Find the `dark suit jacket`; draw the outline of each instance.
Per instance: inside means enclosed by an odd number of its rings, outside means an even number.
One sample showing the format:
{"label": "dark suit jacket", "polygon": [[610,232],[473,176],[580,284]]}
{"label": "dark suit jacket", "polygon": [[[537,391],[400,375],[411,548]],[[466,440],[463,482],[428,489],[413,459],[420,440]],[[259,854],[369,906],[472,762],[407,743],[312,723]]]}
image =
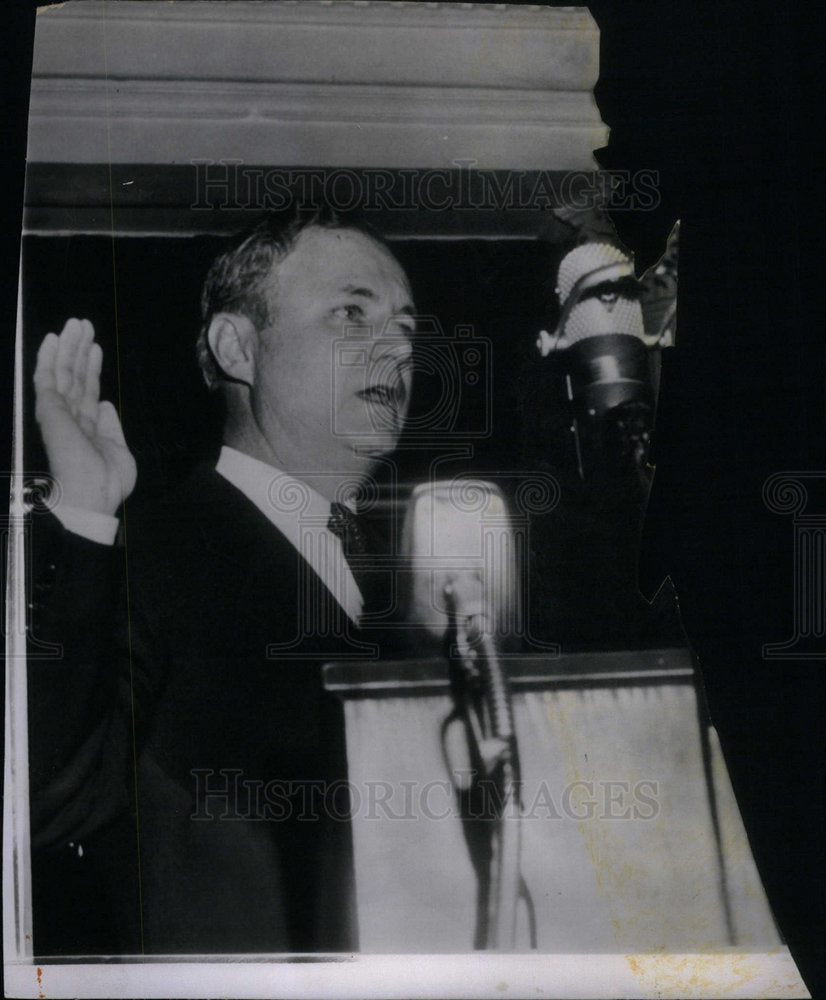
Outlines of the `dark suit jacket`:
{"label": "dark suit jacket", "polygon": [[[97,880],[110,888],[106,923],[122,952],[174,953],[347,950],[356,948],[352,903],[352,850],[347,812],[346,765],[340,705],[322,690],[320,665],[330,659],[375,653],[293,548],[248,499],[212,469],[201,469],[167,504],[140,515],[127,508],[124,547],[102,547],[40,520],[34,570],[32,639],[62,644],[61,659],[31,659],[29,672],[32,824],[36,858],[80,848]],[[36,890],[35,911],[55,895],[55,885]]]}

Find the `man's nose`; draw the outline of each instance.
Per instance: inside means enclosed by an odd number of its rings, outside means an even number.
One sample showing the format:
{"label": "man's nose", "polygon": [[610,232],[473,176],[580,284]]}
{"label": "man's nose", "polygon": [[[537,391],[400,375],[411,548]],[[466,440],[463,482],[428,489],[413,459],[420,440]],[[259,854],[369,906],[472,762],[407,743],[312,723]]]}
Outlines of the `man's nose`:
{"label": "man's nose", "polygon": [[374,341],[371,351],[371,362],[376,363],[396,363],[401,365],[411,363],[413,351],[409,329],[400,325],[392,324],[387,324],[382,332]]}
{"label": "man's nose", "polygon": [[413,335],[411,328],[411,320],[403,316],[391,317],[384,325],[379,334],[377,340],[390,344],[394,344],[412,350],[411,340]]}
{"label": "man's nose", "polygon": [[369,381],[383,385],[397,393],[396,404],[406,403],[411,388],[413,360],[413,349],[408,337],[400,335],[394,338],[384,338],[374,343],[370,358],[370,376]]}

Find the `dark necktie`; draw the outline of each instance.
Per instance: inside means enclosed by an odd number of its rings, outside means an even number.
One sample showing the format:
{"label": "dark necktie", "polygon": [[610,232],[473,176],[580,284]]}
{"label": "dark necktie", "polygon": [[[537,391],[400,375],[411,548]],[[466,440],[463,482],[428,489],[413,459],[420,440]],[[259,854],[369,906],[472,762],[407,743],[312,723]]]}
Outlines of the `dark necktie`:
{"label": "dark necktie", "polygon": [[327,527],[341,541],[344,554],[364,601],[365,612],[372,601],[371,585],[374,574],[370,572],[369,558],[371,551],[369,536],[362,519],[344,504],[333,501]]}
{"label": "dark necktie", "polygon": [[371,522],[340,503],[333,502],[327,528],[341,541],[344,554],[363,599],[363,618],[358,622],[363,635],[378,644],[382,658],[398,659],[408,655],[409,633],[393,628],[396,593],[392,566],[388,563],[387,544],[380,529]]}

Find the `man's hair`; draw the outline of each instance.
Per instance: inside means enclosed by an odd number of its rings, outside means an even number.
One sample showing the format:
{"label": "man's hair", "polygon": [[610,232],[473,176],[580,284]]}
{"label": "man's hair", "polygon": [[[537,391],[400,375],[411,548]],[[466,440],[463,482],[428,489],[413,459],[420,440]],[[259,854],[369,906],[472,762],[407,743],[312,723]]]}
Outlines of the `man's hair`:
{"label": "man's hair", "polygon": [[311,227],[360,231],[387,248],[385,239],[361,219],[326,208],[312,210],[300,209],[291,211],[289,215],[282,213],[270,213],[253,228],[236,235],[214,261],[206,277],[201,294],[201,312],[202,322],[196,346],[197,360],[208,388],[215,389],[226,379],[215,359],[208,341],[208,332],[213,317],[218,313],[227,312],[246,316],[258,331],[267,326],[270,320],[266,290],[266,281],[274,262],[281,260],[290,252],[301,232]]}

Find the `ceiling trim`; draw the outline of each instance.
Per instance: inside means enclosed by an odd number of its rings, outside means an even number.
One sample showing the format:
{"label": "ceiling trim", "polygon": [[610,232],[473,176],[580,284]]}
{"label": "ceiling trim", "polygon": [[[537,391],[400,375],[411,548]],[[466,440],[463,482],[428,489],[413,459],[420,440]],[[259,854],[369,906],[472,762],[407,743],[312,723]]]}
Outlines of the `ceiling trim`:
{"label": "ceiling trim", "polygon": [[469,159],[485,169],[593,169],[593,151],[607,140],[591,93],[598,71],[598,31],[585,9],[528,6],[300,0],[296,2],[154,2],[150,0],[83,0],[40,11],[37,19],[30,110],[28,160],[42,162],[183,164],[200,158],[236,158],[251,163],[445,168]]}

